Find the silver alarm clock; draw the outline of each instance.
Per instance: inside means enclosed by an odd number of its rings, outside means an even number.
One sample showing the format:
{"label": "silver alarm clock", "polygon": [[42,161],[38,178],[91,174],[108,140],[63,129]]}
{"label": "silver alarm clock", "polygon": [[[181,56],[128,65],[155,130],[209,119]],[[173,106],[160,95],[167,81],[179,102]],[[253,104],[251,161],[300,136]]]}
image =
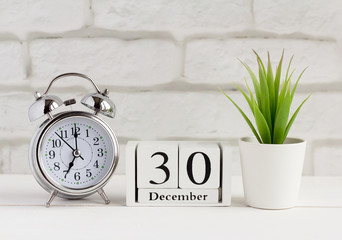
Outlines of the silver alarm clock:
{"label": "silver alarm clock", "polygon": [[[36,100],[31,106],[29,110],[29,120],[33,121],[45,115],[48,117],[40,126],[35,133],[31,141],[29,157],[30,161],[30,165],[34,176],[39,184],[47,191],[51,194],[46,204],[48,208],[55,197],[56,196],[71,199],[76,199],[85,197],[98,192],[107,205],[110,202],[103,190],[103,188],[113,174],[118,162],[118,153],[119,149],[117,140],[115,135],[109,126],[103,120],[98,117],[98,114],[113,118],[115,114],[115,106],[108,96],[109,91],[106,88],[102,93],[92,79],[83,74],[77,73],[66,73],[53,78],[44,94],[35,93]],[[68,106],[76,103],[75,99],[70,99],[63,102],[59,97],[52,95],[48,95],[48,92],[55,81],[68,76],[73,76],[80,77],[89,81],[97,91],[84,96],[81,103],[92,110],[92,112],[80,111],[65,111],[54,115],[54,110],[62,106]]]}

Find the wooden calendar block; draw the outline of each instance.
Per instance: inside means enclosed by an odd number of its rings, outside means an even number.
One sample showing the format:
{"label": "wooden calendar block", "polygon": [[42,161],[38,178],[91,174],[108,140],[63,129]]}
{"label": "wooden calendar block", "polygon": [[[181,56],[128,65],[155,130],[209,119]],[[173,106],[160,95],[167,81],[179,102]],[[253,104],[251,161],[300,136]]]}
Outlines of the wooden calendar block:
{"label": "wooden calendar block", "polygon": [[127,191],[126,200],[128,206],[229,206],[231,201],[231,163],[232,149],[230,145],[225,143],[215,142],[157,141],[135,141],[127,143],[126,150],[126,161]]}
{"label": "wooden calendar block", "polygon": [[187,189],[195,188],[199,188],[203,189],[207,188],[211,188],[211,189],[220,187],[220,161],[221,157],[219,145],[215,143],[200,143],[202,142],[188,143],[184,142],[179,144],[179,187]]}
{"label": "wooden calendar block", "polygon": [[178,143],[174,142],[141,142],[137,147],[137,188],[178,188]]}
{"label": "wooden calendar block", "polygon": [[218,189],[138,189],[138,202],[143,203],[163,203],[167,204],[178,203],[190,204],[197,203],[218,203],[219,199],[219,193]]}

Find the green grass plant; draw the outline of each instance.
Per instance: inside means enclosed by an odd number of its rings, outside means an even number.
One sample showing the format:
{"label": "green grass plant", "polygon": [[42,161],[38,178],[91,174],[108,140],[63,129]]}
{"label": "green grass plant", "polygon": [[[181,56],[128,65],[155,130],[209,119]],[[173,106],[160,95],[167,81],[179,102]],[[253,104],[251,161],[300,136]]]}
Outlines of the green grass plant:
{"label": "green grass plant", "polygon": [[282,54],[274,76],[270,60],[270,55],[268,52],[268,61],[266,67],[256,51],[253,50],[256,56],[258,67],[258,78],[246,63],[240,61],[249,73],[253,84],[254,95],[245,79],[246,86],[248,91],[244,92],[236,83],[235,85],[242,94],[247,102],[250,109],[253,114],[257,129],[253,124],[240,107],[221,89],[222,93],[229,99],[242,115],[258,141],[263,144],[282,144],[285,140],[291,127],[304,103],[307,101],[310,96],[304,99],[290,118],[290,110],[293,98],[299,81],[303,74],[307,68],[303,69],[292,88],[291,85],[291,80],[294,70],[290,72],[291,63],[293,59],[293,55],[288,65],[285,77],[280,85],[284,52]]}

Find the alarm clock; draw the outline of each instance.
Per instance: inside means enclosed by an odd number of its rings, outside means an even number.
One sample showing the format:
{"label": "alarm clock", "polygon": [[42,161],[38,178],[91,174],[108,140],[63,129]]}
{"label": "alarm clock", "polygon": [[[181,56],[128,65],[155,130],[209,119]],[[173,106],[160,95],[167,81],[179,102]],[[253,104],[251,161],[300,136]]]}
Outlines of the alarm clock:
{"label": "alarm clock", "polygon": [[[109,91],[106,88],[102,93],[92,79],[85,75],[80,73],[65,73],[56,77],[51,81],[46,90],[42,95],[36,91],[34,95],[36,100],[29,109],[29,118],[31,122],[43,116],[48,117],[39,127],[35,133],[31,141],[29,156],[31,169],[35,178],[40,185],[42,187],[51,194],[45,206],[49,207],[51,203],[56,196],[69,199],[77,199],[85,197],[97,192],[102,197],[106,204],[110,202],[103,189],[103,188],[114,172],[118,162],[118,153],[119,149],[117,139],[114,133],[107,123],[100,118],[99,114],[112,118],[115,116],[115,106],[108,96]],[[54,114],[55,110],[63,106],[69,106],[76,103],[76,99],[70,99],[63,101],[57,96],[48,94],[51,87],[56,81],[62,78],[71,76],[78,77],[89,81],[94,87],[97,92],[88,94],[80,102],[92,111],[65,111]]]}

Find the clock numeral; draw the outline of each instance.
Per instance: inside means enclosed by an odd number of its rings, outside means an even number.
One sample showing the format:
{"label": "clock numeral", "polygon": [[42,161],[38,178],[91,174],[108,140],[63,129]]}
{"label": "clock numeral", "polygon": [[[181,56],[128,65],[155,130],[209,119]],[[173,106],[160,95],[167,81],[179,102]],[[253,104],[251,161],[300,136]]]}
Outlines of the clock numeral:
{"label": "clock numeral", "polygon": [[93,139],[94,141],[94,145],[99,145],[99,138],[98,137],[94,137]]}
{"label": "clock numeral", "polygon": [[61,130],[60,133],[61,138],[68,138],[67,134],[67,130]]}
{"label": "clock numeral", "polygon": [[91,177],[92,175],[92,174],[91,171],[90,173],[91,169],[86,169],[86,177]]}
{"label": "clock numeral", "polygon": [[56,148],[62,147],[61,146],[61,140],[59,139],[55,139],[57,140],[52,140],[52,144],[53,146],[51,147]]}
{"label": "clock numeral", "polygon": [[59,171],[60,169],[60,163],[59,162],[55,162],[54,165],[54,169],[55,171]]}
{"label": "clock numeral", "polygon": [[55,157],[55,152],[52,150],[50,150],[49,153],[49,157],[50,159],[54,159]]}
{"label": "clock numeral", "polygon": [[80,172],[75,172],[74,177],[75,180],[78,181],[79,181],[81,177],[80,176]]}
{"label": "clock numeral", "polygon": [[103,154],[103,150],[104,149],[100,148],[98,150],[98,157],[103,157],[104,153]]}
{"label": "clock numeral", "polygon": [[89,137],[89,131],[90,130],[86,129],[86,137]]}
{"label": "clock numeral", "polygon": [[96,169],[97,168],[99,167],[98,161],[97,159],[93,165]]}
{"label": "clock numeral", "polygon": [[[76,131],[77,135],[80,135],[80,132],[79,134],[80,130],[80,127],[76,127]],[[74,127],[70,128],[72,129],[72,135],[75,135],[75,128]]]}

